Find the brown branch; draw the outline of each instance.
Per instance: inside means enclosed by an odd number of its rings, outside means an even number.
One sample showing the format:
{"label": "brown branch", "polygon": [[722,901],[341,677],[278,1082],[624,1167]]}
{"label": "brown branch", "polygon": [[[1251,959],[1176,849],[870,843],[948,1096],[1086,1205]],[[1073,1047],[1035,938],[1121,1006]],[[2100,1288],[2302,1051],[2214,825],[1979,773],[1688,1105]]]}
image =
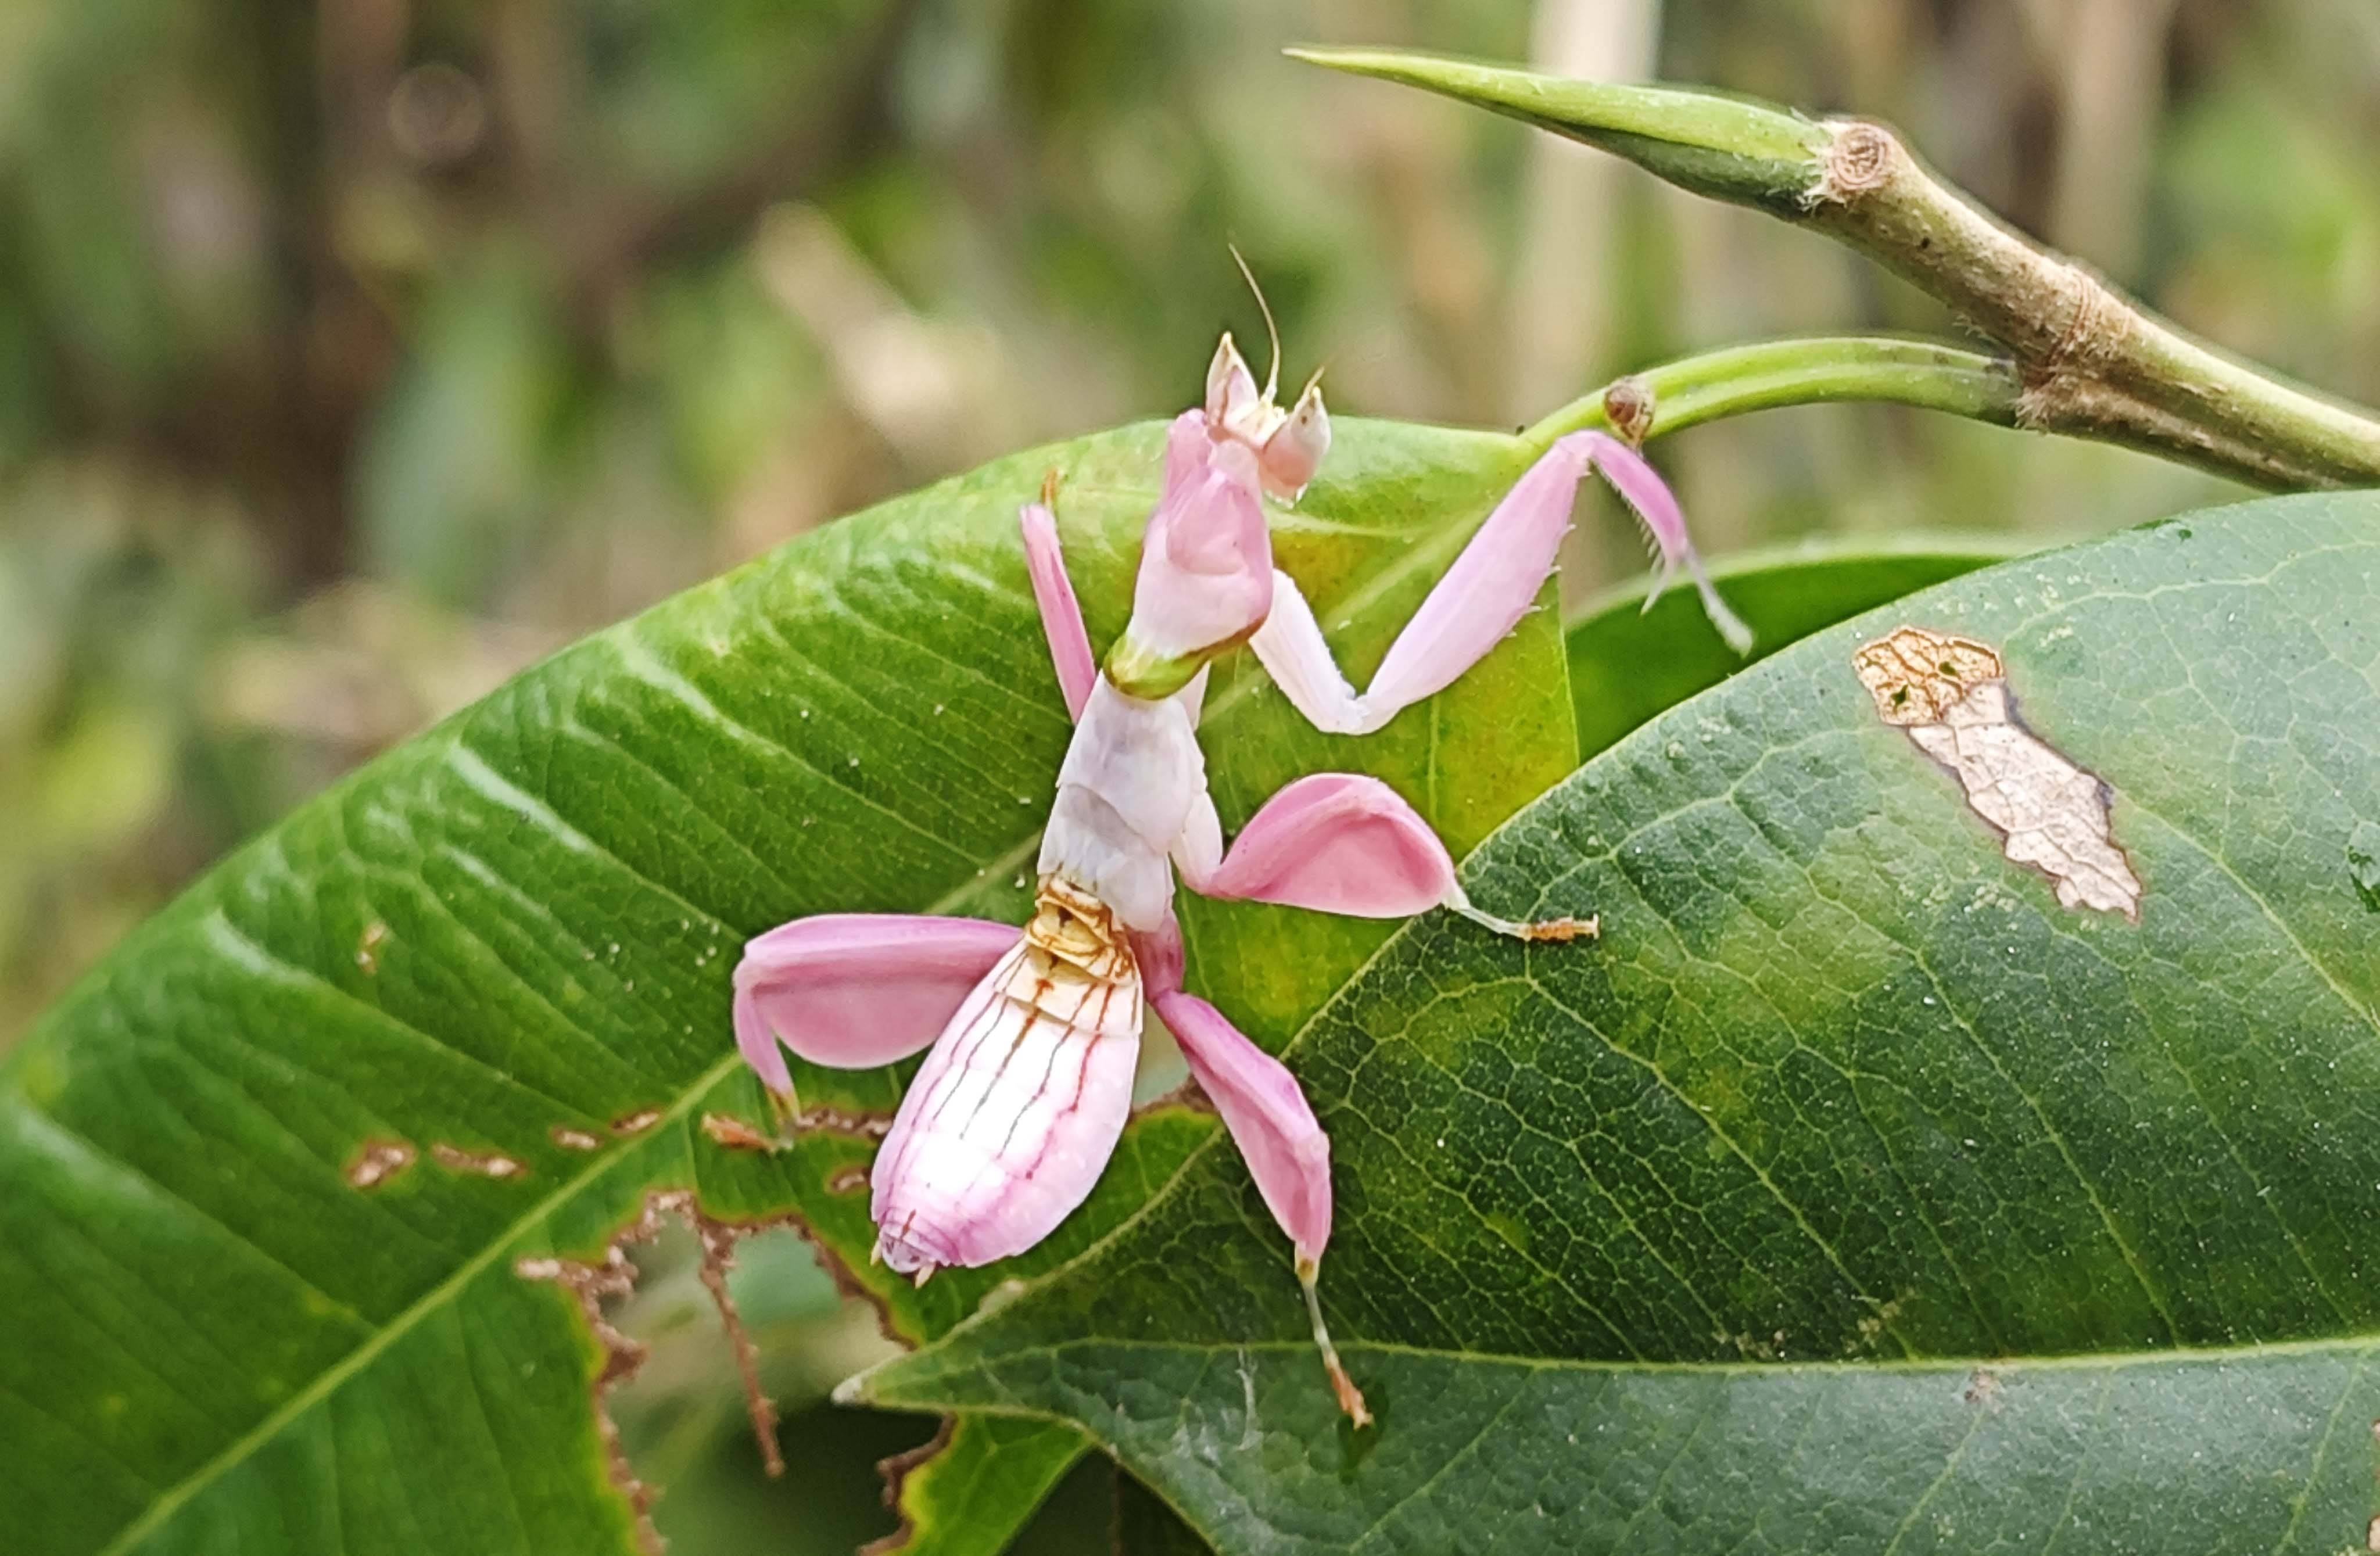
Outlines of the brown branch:
{"label": "brown branch", "polygon": [[1318,64],[1433,90],[1607,150],[1686,188],[1826,232],[1926,291],[2009,353],[2022,385],[2014,419],[2027,428],[2114,441],[2268,488],[2380,484],[2380,416],[2313,394],[2215,349],[2127,298],[2089,270],[2022,237],[1928,170],[1888,127],[1865,120],[1814,121],[1779,107],[1687,91],[1564,80],[1489,66],[1387,51],[1292,51]]}
{"label": "brown branch", "polygon": [[2130,300],[2084,266],[2033,245],[1934,176],[1889,128],[1869,121],[1831,121],[1819,152],[1821,174],[1805,198],[1808,224],[1862,251],[1948,305],[1972,326],[2010,351],[2024,383],[2017,411],[2019,425],[2119,442],[2271,487],[2359,485],[2380,480],[2380,423],[2228,358]]}

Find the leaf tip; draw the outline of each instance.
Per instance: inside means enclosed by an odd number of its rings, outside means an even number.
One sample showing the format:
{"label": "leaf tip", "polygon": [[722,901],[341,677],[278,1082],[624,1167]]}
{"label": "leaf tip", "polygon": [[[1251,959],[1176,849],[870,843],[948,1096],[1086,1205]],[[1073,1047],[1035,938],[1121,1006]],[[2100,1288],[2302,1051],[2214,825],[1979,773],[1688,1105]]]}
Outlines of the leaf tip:
{"label": "leaf tip", "polygon": [[1431,67],[1450,66],[1458,63],[1450,59],[1396,50],[1312,44],[1295,44],[1283,47],[1283,55],[1305,63],[1342,72],[1428,86],[1437,84]]}
{"label": "leaf tip", "polygon": [[1354,59],[1371,52],[1321,44],[1297,43],[1283,46],[1281,52],[1286,57],[1329,68],[1348,68]]}

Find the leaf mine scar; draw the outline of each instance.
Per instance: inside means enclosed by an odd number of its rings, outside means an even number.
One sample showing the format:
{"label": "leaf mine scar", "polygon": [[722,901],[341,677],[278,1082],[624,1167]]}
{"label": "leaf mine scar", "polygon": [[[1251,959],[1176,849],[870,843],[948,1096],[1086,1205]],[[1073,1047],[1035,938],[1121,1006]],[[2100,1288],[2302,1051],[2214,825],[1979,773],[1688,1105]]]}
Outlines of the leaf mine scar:
{"label": "leaf mine scar", "polygon": [[2111,839],[2108,785],[2054,749],[2019,720],[1999,652],[1983,642],[1906,625],[1862,646],[1852,655],[1854,671],[1874,698],[1882,722],[1903,729],[1920,750],[1958,779],[1972,809],[2003,837],[2005,857],[2046,877],[2062,906],[2119,913],[2136,924],[2143,889],[2124,853]]}

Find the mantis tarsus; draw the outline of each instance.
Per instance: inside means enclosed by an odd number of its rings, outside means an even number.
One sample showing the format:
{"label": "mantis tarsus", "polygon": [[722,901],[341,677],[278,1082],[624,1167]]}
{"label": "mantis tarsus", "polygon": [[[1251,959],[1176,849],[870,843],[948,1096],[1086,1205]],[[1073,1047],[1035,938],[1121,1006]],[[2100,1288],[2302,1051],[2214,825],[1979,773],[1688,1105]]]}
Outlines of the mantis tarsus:
{"label": "mantis tarsus", "polygon": [[795,920],[750,941],[735,974],[735,1024],[741,1052],[776,1097],[790,1105],[792,1079],[779,1044],[820,1065],[872,1068],[931,1047],[877,1156],[871,1178],[878,1258],[921,1282],[941,1266],[978,1266],[1034,1246],[1086,1197],[1112,1153],[1128,1114],[1145,1004],[1162,1018],[1245,1158],[1262,1197],[1292,1243],[1318,1345],[1342,1407],[1360,1425],[1369,1418],[1327,1334],[1316,1285],[1332,1210],[1329,1142],[1292,1074],[1183,984],[1183,940],[1172,907],[1176,881],[1196,893],[1369,918],[1402,918],[1443,906],[1510,937],[1560,941],[1597,932],[1595,920],[1505,921],[1468,902],[1447,848],[1417,813],[1381,780],[1345,772],[1308,775],[1277,792],[1226,847],[1196,734],[1209,662],[1245,642],[1296,710],[1325,733],[1364,735],[1457,679],[1513,629],[1552,569],[1579,481],[1598,468],[1643,518],[1669,571],[1689,569],[1717,626],[1741,648],[1749,638],[1707,583],[1668,487],[1632,447],[1596,431],[1562,436],[1514,484],[1401,633],[1364,693],[1347,684],[1298,585],[1273,567],[1264,498],[1294,501],[1328,455],[1331,431],[1318,383],[1282,410],[1224,335],[1209,369],[1204,405],[1175,419],[1168,432],[1162,494],[1145,533],[1129,626],[1102,663],[1094,654],[1060,552],[1052,483],[1020,513],[1029,574],[1062,692],[1075,723],[1040,852],[1035,913],[1026,927],[924,915],[821,915]]}

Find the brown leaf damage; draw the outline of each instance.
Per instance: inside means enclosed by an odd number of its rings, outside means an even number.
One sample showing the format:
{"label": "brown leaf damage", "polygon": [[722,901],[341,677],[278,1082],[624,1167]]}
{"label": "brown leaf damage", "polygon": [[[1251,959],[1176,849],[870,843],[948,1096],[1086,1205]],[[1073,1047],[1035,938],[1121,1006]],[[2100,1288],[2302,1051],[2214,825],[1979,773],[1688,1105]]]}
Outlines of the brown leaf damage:
{"label": "brown leaf damage", "polygon": [[2062,906],[2119,913],[2137,923],[2143,887],[2111,836],[2107,786],[2050,747],[2018,720],[2000,654],[1987,644],[1909,625],[1854,651],[1853,669],[1874,698],[1882,722],[1903,729],[1923,752],[1959,779],[1972,809],[2003,837],[2006,857],[2047,877]]}
{"label": "brown leaf damage", "polygon": [[418,1158],[415,1148],[404,1139],[372,1138],[365,1140],[345,1170],[346,1180],[352,1188],[368,1191],[377,1188],[408,1169]]}
{"label": "brown leaf damage", "polygon": [[605,1359],[590,1385],[591,1404],[606,1456],[608,1473],[631,1510],[640,1548],[655,1556],[666,1548],[649,1514],[655,1493],[637,1477],[627,1458],[607,1403],[611,1390],[633,1377],[647,1358],[647,1347],[613,1326],[603,1310],[603,1300],[625,1298],[634,1289],[634,1271],[623,1250],[623,1245],[652,1235],[655,1218],[650,1204],[645,1217],[608,1250],[601,1265],[547,1258],[524,1258],[516,1261],[515,1271],[521,1279],[554,1282],[575,1295],[591,1334],[602,1348]]}
{"label": "brown leaf damage", "polygon": [[467,1149],[443,1141],[432,1143],[430,1149],[432,1160],[449,1171],[504,1180],[521,1177],[529,1171],[527,1163],[502,1151]]}
{"label": "brown leaf damage", "polygon": [[607,1404],[611,1391],[634,1377],[647,1358],[649,1348],[611,1323],[603,1304],[631,1295],[637,1272],[625,1249],[655,1238],[667,1216],[681,1218],[695,1234],[700,1252],[699,1278],[718,1310],[735,1357],[751,1424],[769,1476],[779,1477],[785,1467],[778,1446],[776,1406],[761,1391],[757,1354],[726,1283],[738,1242],[778,1222],[730,1223],[704,1215],[687,1190],[656,1190],[648,1194],[640,1216],[617,1235],[595,1262],[528,1256],[515,1261],[515,1273],[521,1279],[554,1282],[572,1294],[605,1357],[589,1389],[612,1479],[632,1509],[642,1547],[659,1554],[665,1547],[649,1514],[656,1492],[638,1479],[626,1457]]}
{"label": "brown leaf damage", "polygon": [[707,1138],[724,1149],[766,1152],[773,1149],[773,1142],[759,1130],[734,1116],[718,1112],[705,1112],[700,1118],[700,1128]]}
{"label": "brown leaf damage", "polygon": [[879,1461],[877,1467],[882,1481],[882,1503],[901,1519],[894,1531],[858,1548],[857,1556],[888,1556],[909,1548],[916,1531],[902,1500],[908,1477],[951,1446],[957,1418],[946,1415],[941,1418],[934,1435],[921,1445]]}
{"label": "brown leaf damage", "polygon": [[892,1121],[891,1115],[852,1112],[826,1107],[815,1107],[806,1110],[782,1112],[780,1122],[781,1134],[773,1136],[747,1121],[731,1114],[708,1111],[699,1118],[699,1127],[706,1139],[722,1149],[769,1153],[786,1149],[796,1132],[823,1131],[879,1141],[887,1137]]}
{"label": "brown leaf damage", "polygon": [[813,1106],[792,1113],[786,1121],[787,1128],[796,1131],[818,1130],[845,1135],[863,1139],[880,1141],[888,1136],[893,1120],[892,1115],[850,1112],[824,1106]]}

